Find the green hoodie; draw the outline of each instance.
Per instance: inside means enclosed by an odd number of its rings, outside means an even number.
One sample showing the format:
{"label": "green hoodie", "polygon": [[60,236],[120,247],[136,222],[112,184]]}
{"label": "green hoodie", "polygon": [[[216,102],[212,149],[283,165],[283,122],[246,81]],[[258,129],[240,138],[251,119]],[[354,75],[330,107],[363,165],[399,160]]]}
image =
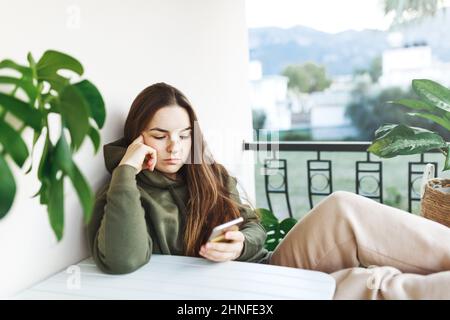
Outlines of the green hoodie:
{"label": "green hoodie", "polygon": [[[91,253],[98,267],[105,272],[115,274],[122,274],[132,272],[149,262],[152,253],[174,255],[183,255],[183,237],[188,195],[186,183],[182,179],[174,181],[158,171],[143,170],[137,176],[135,167],[127,165],[118,166],[126,151],[126,145],[123,138],[104,146],[104,155],[106,167],[112,176],[109,182],[99,189],[97,193],[91,221],[88,226],[88,241]],[[266,232],[260,224],[256,213],[249,208],[240,210],[244,221],[240,230],[245,236],[244,246],[241,256],[236,260],[262,263],[266,263],[271,255],[264,247]],[[228,186],[232,197],[241,203],[236,187],[236,178],[231,178]]]}

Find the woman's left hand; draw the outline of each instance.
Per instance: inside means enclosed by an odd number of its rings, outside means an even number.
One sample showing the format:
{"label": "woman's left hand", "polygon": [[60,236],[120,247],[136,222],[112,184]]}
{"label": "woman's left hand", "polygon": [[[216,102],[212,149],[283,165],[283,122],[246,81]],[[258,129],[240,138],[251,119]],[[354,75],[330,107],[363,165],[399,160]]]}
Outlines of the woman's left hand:
{"label": "woman's left hand", "polygon": [[221,262],[233,260],[237,259],[241,254],[243,249],[244,243],[245,238],[243,233],[239,231],[227,231],[224,238],[230,242],[207,242],[206,245],[201,246],[199,254],[205,258],[212,261]]}

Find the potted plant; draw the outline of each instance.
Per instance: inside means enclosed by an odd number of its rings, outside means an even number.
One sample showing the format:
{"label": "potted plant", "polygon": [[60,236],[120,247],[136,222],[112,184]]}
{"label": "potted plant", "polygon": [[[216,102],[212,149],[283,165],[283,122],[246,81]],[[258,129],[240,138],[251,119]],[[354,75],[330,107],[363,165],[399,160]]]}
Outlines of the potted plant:
{"label": "potted plant", "polygon": [[[450,159],[449,144],[437,133],[421,128],[408,126],[403,124],[388,124],[382,126],[376,130],[374,139],[368,151],[382,158],[389,158],[401,155],[405,155],[420,154],[432,150],[439,150],[445,157],[443,171],[450,170]],[[416,79],[412,81],[412,87],[419,99],[406,99],[390,102],[390,103],[404,106],[414,111],[408,114],[412,116],[427,119],[437,124],[450,131],[450,90],[440,84],[428,79]],[[450,179],[432,179],[426,184],[425,191],[422,201],[422,215],[450,226]]]}
{"label": "potted plant", "polygon": [[[46,205],[51,226],[58,240],[63,237],[64,217],[64,178],[69,177],[79,197],[83,209],[85,222],[89,221],[94,200],[90,187],[72,157],[82,144],[86,136],[90,138],[97,153],[100,143],[99,129],[103,127],[106,115],[103,99],[96,87],[89,80],[80,80],[84,70],[80,62],[68,55],[54,50],[47,50],[37,62],[30,52],[27,56],[28,64],[23,66],[9,59],[0,60],[0,219],[6,215],[12,206],[16,191],[15,180],[6,158],[7,155],[22,169],[27,159],[31,159],[29,148],[22,137],[23,130],[33,130],[33,137],[31,155],[38,140],[42,137],[45,141],[37,171],[37,177],[41,183],[40,188],[35,196],[39,196],[40,204]],[[50,116],[59,116],[60,122],[48,121]],[[50,138],[50,130],[53,138],[55,132],[60,135],[53,142]],[[30,164],[27,174],[32,170],[32,162]],[[76,82],[72,79],[75,74]]]}

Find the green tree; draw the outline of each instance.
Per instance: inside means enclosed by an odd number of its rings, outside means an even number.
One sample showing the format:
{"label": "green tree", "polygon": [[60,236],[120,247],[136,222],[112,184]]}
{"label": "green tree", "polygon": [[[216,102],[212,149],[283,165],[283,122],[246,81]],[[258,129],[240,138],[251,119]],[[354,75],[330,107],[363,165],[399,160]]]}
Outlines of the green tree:
{"label": "green tree", "polygon": [[326,70],[324,66],[320,66],[312,62],[308,62],[300,65],[290,65],[285,68],[282,73],[285,76],[289,78],[288,84],[288,88],[292,90],[296,93],[309,93],[323,91],[331,85],[331,80],[327,77]]}
{"label": "green tree", "polygon": [[405,91],[400,88],[394,87],[385,89],[379,92],[373,93],[370,92],[370,86],[366,84],[359,84],[352,93],[352,102],[347,106],[346,115],[351,119],[353,124],[358,130],[360,134],[359,140],[372,140],[374,137],[374,132],[382,125],[388,123],[407,123],[411,125],[428,129],[440,133],[446,139],[450,138],[449,133],[438,125],[428,120],[415,118],[408,115],[408,109],[403,106],[391,105],[391,101],[403,99],[413,99],[417,97],[412,90]]}
{"label": "green tree", "polygon": [[373,83],[377,83],[382,74],[382,57],[380,56],[376,56],[371,62],[369,68],[367,69],[357,69],[354,71],[354,75],[370,74],[369,75]]}
{"label": "green tree", "polygon": [[369,74],[371,78],[374,83],[378,82],[378,79],[381,77],[382,73],[382,60],[381,56],[376,56],[372,61],[370,65],[369,72]]}

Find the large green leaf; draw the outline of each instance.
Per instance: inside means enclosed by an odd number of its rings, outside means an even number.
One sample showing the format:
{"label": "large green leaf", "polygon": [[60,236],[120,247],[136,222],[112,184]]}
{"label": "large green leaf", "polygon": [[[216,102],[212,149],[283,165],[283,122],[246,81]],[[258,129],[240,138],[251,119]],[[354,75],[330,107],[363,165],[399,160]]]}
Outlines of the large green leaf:
{"label": "large green leaf", "polygon": [[48,78],[40,77],[39,80],[44,81],[44,80],[48,82],[55,91],[59,92],[64,89],[64,87],[70,84],[70,80],[69,79],[59,75],[55,73],[52,77],[46,77]]}
{"label": "large green leaf", "polygon": [[91,127],[89,132],[89,136],[93,144],[95,153],[97,153],[100,146],[100,136],[99,132],[95,128]]}
{"label": "large green leaf", "polygon": [[63,234],[64,222],[64,174],[60,179],[52,178],[50,186],[49,195],[50,195],[48,203],[48,215],[50,222],[50,224],[59,242],[62,238]]}
{"label": "large green leaf", "polygon": [[49,178],[45,177],[41,182],[41,185],[39,191],[34,195],[31,197],[33,198],[39,195],[40,204],[45,205],[47,205],[48,204],[50,195],[49,196],[50,186],[50,182]]}
{"label": "large green leaf", "polygon": [[40,181],[43,181],[44,177],[49,177],[51,172],[53,159],[54,148],[51,142],[48,137],[47,137],[45,141],[44,148],[42,152],[37,174]]}
{"label": "large green leaf", "polygon": [[5,159],[0,152],[0,219],[6,215],[10,209],[13,203],[16,191],[16,186],[13,175]]}
{"label": "large green leaf", "polygon": [[30,68],[32,72],[32,79],[37,79],[36,61],[35,60],[31,53],[32,52],[28,52],[27,57],[28,63],[29,61]]}
{"label": "large green leaf", "polygon": [[391,104],[395,104],[400,105],[407,107],[411,109],[423,111],[428,111],[433,113],[442,114],[446,113],[446,112],[426,102],[420,100],[406,99],[402,99],[394,101],[387,103]]}
{"label": "large green leaf", "polygon": [[294,225],[296,224],[297,220],[292,218],[287,218],[280,222],[276,216],[269,210],[263,208],[259,208],[256,210],[259,215],[261,219],[261,223],[267,233],[267,236],[265,246],[269,251],[273,251]]}
{"label": "large green leaf", "polygon": [[50,73],[54,73],[62,69],[70,70],[76,73],[81,76],[84,72],[83,68],[81,64],[78,60],[67,54],[58,51],[52,50],[47,50],[39,60],[36,66],[39,73],[43,73],[45,74]]}
{"label": "large green leaf", "polygon": [[46,111],[49,113],[54,113],[61,114],[61,109],[59,97],[55,97],[51,95],[43,95],[43,102],[44,100],[46,104],[50,105],[50,108]]}
{"label": "large green leaf", "polygon": [[55,147],[55,164],[66,174],[70,176],[74,175],[73,174],[73,169],[72,154],[65,138],[64,133],[63,131],[61,135],[61,136],[57,143]]}
{"label": "large green leaf", "polygon": [[425,79],[415,79],[412,83],[412,87],[417,94],[428,103],[447,112],[450,112],[450,90],[447,88],[431,80]]}
{"label": "large green leaf", "polygon": [[37,91],[31,80],[32,79],[21,78],[17,78],[6,76],[0,76],[0,83],[14,85],[20,88],[25,92],[29,99],[29,102],[32,103],[35,101],[37,95]]}
{"label": "large green leaf", "polygon": [[52,87],[57,91],[61,90],[69,83],[69,79],[62,76],[58,74],[58,70],[70,70],[76,73],[81,76],[83,73],[83,68],[80,62],[74,58],[66,54],[57,51],[51,50],[47,50],[39,60],[36,65],[37,74],[38,80],[43,81],[43,80],[49,82]]}
{"label": "large green leaf", "polygon": [[438,116],[433,114],[419,113],[408,113],[408,115],[415,117],[419,117],[430,120],[440,125],[444,128],[450,131],[450,120],[449,120],[444,117]]}
{"label": "large green leaf", "polygon": [[420,154],[433,149],[445,148],[447,145],[445,141],[438,134],[422,128],[408,127],[404,125],[389,125],[379,128],[376,132],[376,138],[368,149],[368,151],[373,153],[379,157],[388,158],[394,157],[400,155],[405,155]]}
{"label": "large green leaf", "polygon": [[94,196],[90,187],[86,180],[74,162],[73,165],[73,173],[70,177],[72,183],[76,190],[80,200],[83,209],[85,222],[87,223],[91,220],[92,211],[94,203]]}
{"label": "large green leaf", "polygon": [[89,107],[90,114],[97,124],[100,129],[103,127],[105,120],[106,116],[106,112],[104,102],[102,96],[98,90],[89,80],[84,80],[74,85],[80,92],[83,96]]}
{"label": "large green leaf", "polygon": [[[35,151],[35,146],[38,140],[42,133],[41,131],[34,131],[33,134],[32,148],[31,152],[30,159],[33,159],[34,149]],[[30,161],[30,166],[25,173],[26,175],[30,173],[32,169],[33,165],[33,161]]]}
{"label": "large green leaf", "polygon": [[90,187],[86,180],[78,168],[72,160],[72,155],[69,147],[65,139],[64,135],[61,136],[55,148],[55,163],[59,168],[63,170],[64,174],[67,174],[71,180],[80,200],[83,210],[86,223],[89,222],[91,215],[93,207],[94,198]]}
{"label": "large green leaf", "polygon": [[77,88],[71,85],[67,85],[63,90],[60,97],[60,109],[64,125],[69,129],[71,136],[71,143],[76,151],[81,145],[85,137],[88,133],[90,129],[89,118],[89,108],[84,98]]}
{"label": "large green leaf", "polygon": [[380,127],[375,131],[375,139],[378,139],[382,137],[386,134],[390,133],[397,125],[395,124],[388,124]]}
{"label": "large green leaf", "polygon": [[282,221],[281,221],[280,225],[280,229],[284,235],[284,236],[294,227],[297,222],[297,220],[293,218],[287,218]]}
{"label": "large green leaf", "polygon": [[2,120],[0,118],[0,143],[2,144],[3,148],[13,159],[18,166],[21,168],[28,157],[29,153],[28,152],[27,146],[23,140],[19,133]]}
{"label": "large green leaf", "polygon": [[265,229],[267,233],[267,237],[265,245],[266,249],[272,252],[284,238],[290,230],[297,222],[297,220],[292,218],[287,218],[280,222],[278,222],[269,226],[265,225]]}
{"label": "large green leaf", "polygon": [[[37,197],[35,196],[41,195],[41,194],[45,188],[44,183],[41,183],[40,187],[38,191],[39,192],[37,192],[32,196],[30,197],[32,198]],[[47,205],[47,202],[46,203]]]}
{"label": "large green leaf", "polygon": [[275,249],[278,245],[280,241],[279,224],[275,225],[271,227],[273,228],[267,229],[266,228],[267,236],[265,244],[265,248],[270,251],[274,251]]}
{"label": "large green leaf", "polygon": [[262,208],[261,208],[256,209],[256,210],[261,220],[261,224],[265,227],[269,227],[273,225],[278,224],[278,220],[276,216],[269,210]]}
{"label": "large green leaf", "polygon": [[32,76],[32,69],[28,67],[20,65],[9,59],[5,59],[0,62],[0,69],[6,68],[15,70],[22,74],[23,76],[27,78],[31,78]]}
{"label": "large green leaf", "polygon": [[4,107],[8,111],[10,112],[19,119],[23,121],[26,125],[32,128],[37,131],[40,131],[42,127],[42,117],[40,112],[25,102],[16,98],[0,92],[0,105]]}
{"label": "large green leaf", "polygon": [[54,176],[54,156],[55,148],[47,136],[42,153],[39,165],[37,174],[38,178],[41,182],[41,187],[36,195],[40,195],[40,204],[48,204],[51,181],[52,176]]}

